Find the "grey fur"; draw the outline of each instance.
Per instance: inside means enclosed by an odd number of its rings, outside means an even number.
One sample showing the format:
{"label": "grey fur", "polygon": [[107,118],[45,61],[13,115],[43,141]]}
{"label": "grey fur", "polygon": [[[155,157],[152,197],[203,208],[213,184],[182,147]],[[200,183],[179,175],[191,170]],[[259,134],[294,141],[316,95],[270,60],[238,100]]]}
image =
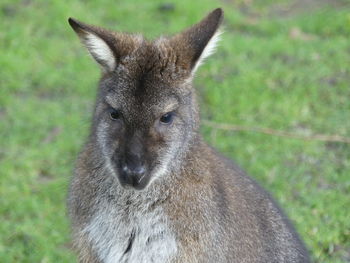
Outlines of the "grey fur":
{"label": "grey fur", "polygon": [[[198,133],[199,117],[196,94],[191,82],[195,71],[203,58],[209,55],[215,45],[214,39],[223,16],[222,9],[216,9],[200,22],[189,29],[173,37],[164,37],[154,41],[148,41],[139,36],[118,33],[70,19],[70,23],[97,62],[102,66],[103,72],[99,87],[90,135],[78,159],[74,176],[71,182],[68,200],[69,213],[72,222],[73,242],[81,262],[133,262],[202,262],[238,262],[295,263],[310,262],[306,249],[286,217],[269,195],[235,165],[206,144]],[[168,111],[173,118],[168,124],[159,120],[165,116]],[[111,121],[110,112],[114,112],[116,117]],[[111,61],[108,54],[114,54]],[[210,50],[204,50],[210,44]]]}

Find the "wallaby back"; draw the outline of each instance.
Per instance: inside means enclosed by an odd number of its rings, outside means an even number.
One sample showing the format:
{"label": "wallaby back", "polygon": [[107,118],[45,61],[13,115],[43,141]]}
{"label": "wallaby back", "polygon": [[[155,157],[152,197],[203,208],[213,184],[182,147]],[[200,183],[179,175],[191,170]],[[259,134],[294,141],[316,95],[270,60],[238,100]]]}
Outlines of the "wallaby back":
{"label": "wallaby back", "polygon": [[192,79],[198,67],[214,50],[220,33],[218,29],[224,15],[221,9],[216,9],[196,25],[172,37],[163,37],[153,41],[145,40],[142,36],[115,32],[82,23],[73,19],[68,20],[92,56],[102,68],[102,76],[100,80],[90,135],[78,159],[68,198],[68,206],[72,224],[74,244],[81,262],[268,262],[309,262],[306,250],[290,223],[269,195],[230,161],[223,157],[205,143],[198,132],[199,114],[196,95],[192,85]]}

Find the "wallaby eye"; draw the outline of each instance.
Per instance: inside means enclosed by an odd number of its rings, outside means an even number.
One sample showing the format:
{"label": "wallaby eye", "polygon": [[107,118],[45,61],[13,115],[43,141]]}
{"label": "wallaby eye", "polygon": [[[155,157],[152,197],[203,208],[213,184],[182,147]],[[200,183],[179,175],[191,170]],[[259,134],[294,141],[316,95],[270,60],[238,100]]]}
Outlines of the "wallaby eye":
{"label": "wallaby eye", "polygon": [[166,124],[171,124],[174,116],[174,113],[172,112],[168,112],[170,113],[167,113],[162,116],[161,115],[160,121],[161,123]]}
{"label": "wallaby eye", "polygon": [[121,118],[121,115],[120,111],[112,108],[109,110],[110,118],[113,120],[117,120]]}

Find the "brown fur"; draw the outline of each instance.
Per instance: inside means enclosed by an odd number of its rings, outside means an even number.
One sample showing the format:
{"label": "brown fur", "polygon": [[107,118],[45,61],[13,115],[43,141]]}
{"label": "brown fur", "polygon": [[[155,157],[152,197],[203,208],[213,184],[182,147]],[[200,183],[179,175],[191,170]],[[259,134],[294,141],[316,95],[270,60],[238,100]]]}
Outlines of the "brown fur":
{"label": "brown fur", "polygon": [[[199,117],[196,95],[191,83],[193,72],[205,49],[220,25],[222,18],[222,9],[216,9],[200,22],[189,29],[173,37],[148,41],[139,36],[117,33],[70,19],[70,23],[104,71],[99,86],[91,133],[85,146],[79,157],[71,185],[68,203],[72,224],[74,241],[81,262],[103,262],[111,253],[114,243],[109,240],[104,250],[103,240],[96,239],[91,233],[99,233],[99,229],[108,226],[108,231],[100,235],[107,238],[109,232],[115,231],[124,253],[120,262],[131,262],[132,255],[139,248],[135,247],[144,225],[136,225],[137,232],[132,222],[139,223],[138,213],[149,215],[162,211],[156,223],[161,226],[166,225],[169,232],[149,236],[142,254],[146,258],[157,250],[147,250],[147,243],[160,246],[162,239],[170,244],[173,236],[176,243],[176,252],[169,244],[169,262],[279,262],[309,262],[306,250],[290,223],[269,195],[235,165],[207,145],[198,133]],[[89,46],[88,34],[92,34],[102,39],[112,51],[117,67],[109,71],[106,62]],[[144,183],[134,181],[123,184],[122,169],[124,164],[146,169]],[[173,123],[166,125],[160,123],[159,118],[168,112],[174,112]],[[121,119],[111,121],[108,116],[110,108],[118,109],[121,113]],[[167,155],[171,157],[163,173],[159,173]],[[105,220],[99,217],[102,211],[113,217]],[[100,223],[89,228],[97,217]],[[116,227],[125,224],[125,229]],[[153,262],[162,262],[155,258]],[[123,240],[118,238],[125,235]],[[127,174],[132,177],[137,175]]]}

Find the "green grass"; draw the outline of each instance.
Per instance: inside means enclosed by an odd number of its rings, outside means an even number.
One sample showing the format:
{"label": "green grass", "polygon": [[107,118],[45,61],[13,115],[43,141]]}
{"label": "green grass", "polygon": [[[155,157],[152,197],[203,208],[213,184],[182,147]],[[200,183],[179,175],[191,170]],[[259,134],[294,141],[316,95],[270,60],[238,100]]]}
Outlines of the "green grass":
{"label": "green grass", "polygon": [[[301,0],[279,1],[266,0],[234,1],[176,1],[173,10],[159,11],[160,1],[90,1],[2,0],[0,4],[0,218],[0,262],[74,262],[75,258],[69,247],[69,226],[65,210],[65,197],[75,158],[87,133],[99,72],[98,68],[81,45],[66,21],[69,16],[122,31],[143,32],[148,37],[176,32],[197,21],[213,8],[221,6],[225,9],[225,33],[218,52],[199,70],[195,83],[201,98],[203,119],[246,126],[265,127],[302,134],[335,134],[350,137],[350,2],[345,0],[323,1],[310,0],[304,5]],[[202,126],[206,140],[235,160],[275,196],[292,220],[312,253],[315,262],[350,262],[350,144],[291,139],[248,132],[230,132]]]}

